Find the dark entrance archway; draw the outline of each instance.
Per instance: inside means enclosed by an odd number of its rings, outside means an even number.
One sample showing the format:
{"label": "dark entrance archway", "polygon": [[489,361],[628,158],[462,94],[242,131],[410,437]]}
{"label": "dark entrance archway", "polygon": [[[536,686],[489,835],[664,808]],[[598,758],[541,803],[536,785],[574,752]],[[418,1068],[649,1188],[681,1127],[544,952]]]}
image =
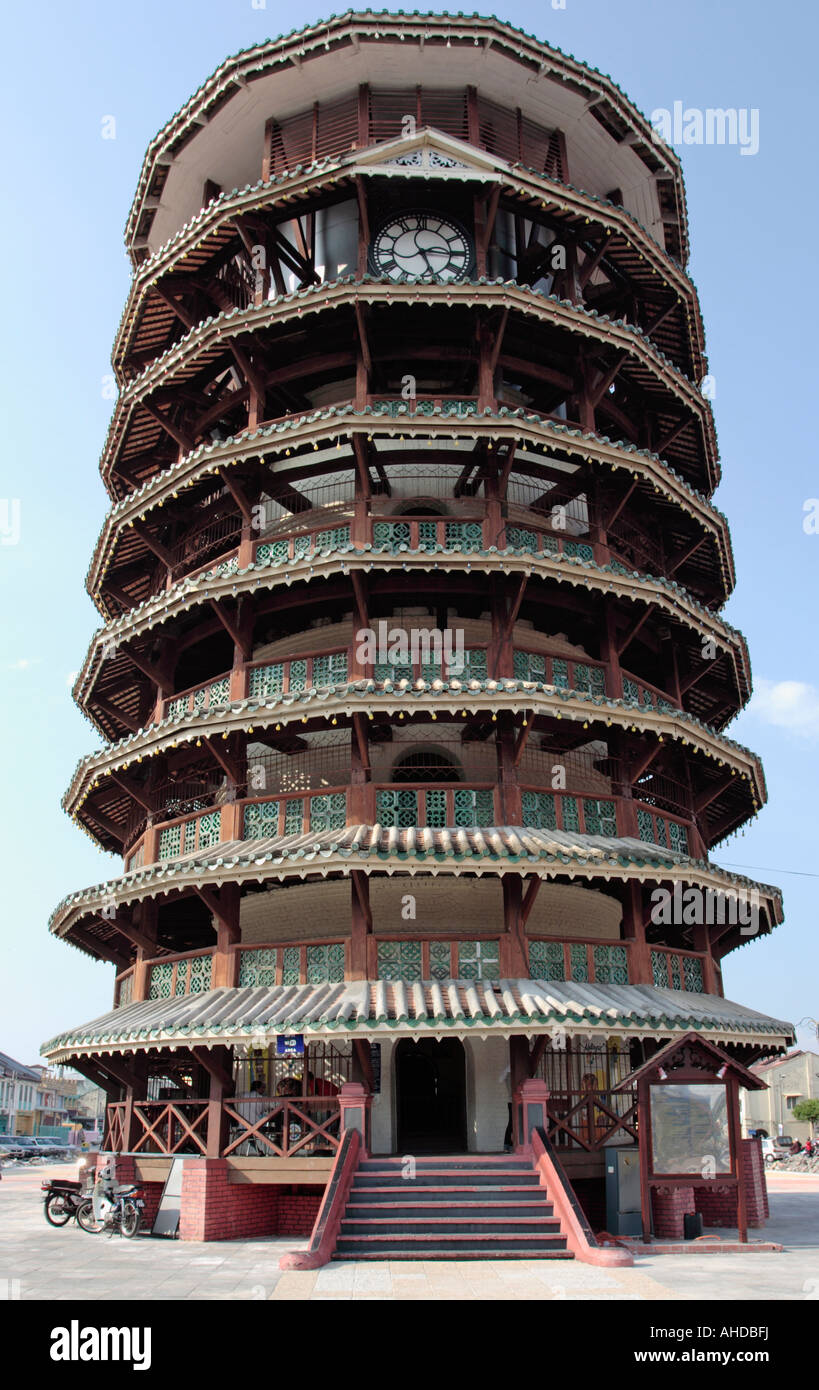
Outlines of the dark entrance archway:
{"label": "dark entrance archway", "polygon": [[395,1069],[397,1108],[397,1145],[399,1152],[419,1154],[462,1153],[466,1151],[466,1071],[464,1046],[458,1038],[445,1039],[401,1040],[396,1048]]}

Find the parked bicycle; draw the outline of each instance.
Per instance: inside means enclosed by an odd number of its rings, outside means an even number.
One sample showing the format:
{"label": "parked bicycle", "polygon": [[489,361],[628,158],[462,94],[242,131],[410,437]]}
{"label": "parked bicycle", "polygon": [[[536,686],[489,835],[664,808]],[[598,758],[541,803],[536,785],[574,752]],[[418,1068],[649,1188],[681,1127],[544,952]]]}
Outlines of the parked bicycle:
{"label": "parked bicycle", "polygon": [[135,1185],[115,1183],[106,1178],[98,1178],[94,1186],[93,1195],[84,1199],[80,1204],[76,1215],[77,1223],[84,1231],[94,1234],[104,1232],[111,1237],[116,1233],[129,1238],[136,1236],[141,1228],[144,1202],[138,1194],[139,1190]]}

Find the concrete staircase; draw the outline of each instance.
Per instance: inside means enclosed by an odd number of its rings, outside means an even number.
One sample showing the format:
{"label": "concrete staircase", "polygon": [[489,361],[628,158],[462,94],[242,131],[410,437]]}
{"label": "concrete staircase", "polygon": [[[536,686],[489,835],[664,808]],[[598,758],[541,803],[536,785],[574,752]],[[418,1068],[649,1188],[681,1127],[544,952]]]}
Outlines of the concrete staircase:
{"label": "concrete staircase", "polygon": [[407,1158],[374,1158],[363,1160],[355,1172],[332,1259],[365,1260],[528,1258],[574,1259],[531,1161],[513,1156],[469,1155],[414,1159],[414,1176],[409,1176]]}

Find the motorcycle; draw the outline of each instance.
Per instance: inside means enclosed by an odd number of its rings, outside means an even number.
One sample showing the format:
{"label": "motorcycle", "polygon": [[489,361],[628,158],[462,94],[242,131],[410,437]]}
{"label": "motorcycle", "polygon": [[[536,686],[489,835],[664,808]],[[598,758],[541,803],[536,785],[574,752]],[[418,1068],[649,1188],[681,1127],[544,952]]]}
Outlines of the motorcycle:
{"label": "motorcycle", "polygon": [[137,1194],[139,1190],[135,1185],[114,1183],[108,1179],[98,1178],[94,1186],[93,1195],[84,1199],[79,1205],[76,1215],[77,1223],[84,1231],[94,1234],[104,1232],[110,1236],[117,1232],[130,1239],[137,1235],[141,1227],[144,1202]]}
{"label": "motorcycle", "polygon": [[47,1221],[55,1227],[63,1227],[73,1218],[77,1217],[78,1210],[86,1195],[84,1185],[78,1181],[49,1180],[41,1184],[41,1189],[44,1193],[44,1214]]}

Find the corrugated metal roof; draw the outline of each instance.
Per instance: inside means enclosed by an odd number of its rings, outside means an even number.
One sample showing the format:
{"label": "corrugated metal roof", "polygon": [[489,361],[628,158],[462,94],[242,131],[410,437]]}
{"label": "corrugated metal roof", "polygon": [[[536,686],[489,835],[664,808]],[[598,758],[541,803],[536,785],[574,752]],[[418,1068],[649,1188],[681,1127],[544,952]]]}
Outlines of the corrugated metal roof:
{"label": "corrugated metal roof", "polygon": [[18,1062],[6,1054],[0,1052],[0,1074],[9,1077],[15,1077],[22,1080],[40,1081],[42,1073]]}
{"label": "corrugated metal roof", "polygon": [[476,828],[384,827],[376,823],[288,836],[222,842],[209,849],[148,865],[65,897],[50,918],[51,931],[66,930],[81,909],[103,899],[126,903],[165,889],[169,881],[180,887],[189,880],[197,883],[275,877],[279,868],[298,873],[310,867],[347,869],[392,862],[396,868],[408,861],[458,872],[463,866],[480,873],[483,863],[578,865],[624,877],[624,871],[660,869],[684,882],[723,886],[727,894],[756,890],[773,903],[775,920],[781,920],[781,894],[778,889],[731,873],[710,862],[695,860],[660,846],[631,837],[615,837],[509,826]]}
{"label": "corrugated metal roof", "polygon": [[220,988],[199,995],[130,1004],[50,1040],[42,1050],[52,1061],[99,1051],[239,1042],[290,1031],[323,1036],[410,1034],[416,1032],[506,1034],[562,1028],[570,1033],[603,1030],[658,1037],[696,1030],[725,1041],[787,1045],[793,1037],[793,1026],[722,998],[643,985],[606,985],[510,978],[496,982],[457,980],[407,982],[378,980],[302,986]]}

